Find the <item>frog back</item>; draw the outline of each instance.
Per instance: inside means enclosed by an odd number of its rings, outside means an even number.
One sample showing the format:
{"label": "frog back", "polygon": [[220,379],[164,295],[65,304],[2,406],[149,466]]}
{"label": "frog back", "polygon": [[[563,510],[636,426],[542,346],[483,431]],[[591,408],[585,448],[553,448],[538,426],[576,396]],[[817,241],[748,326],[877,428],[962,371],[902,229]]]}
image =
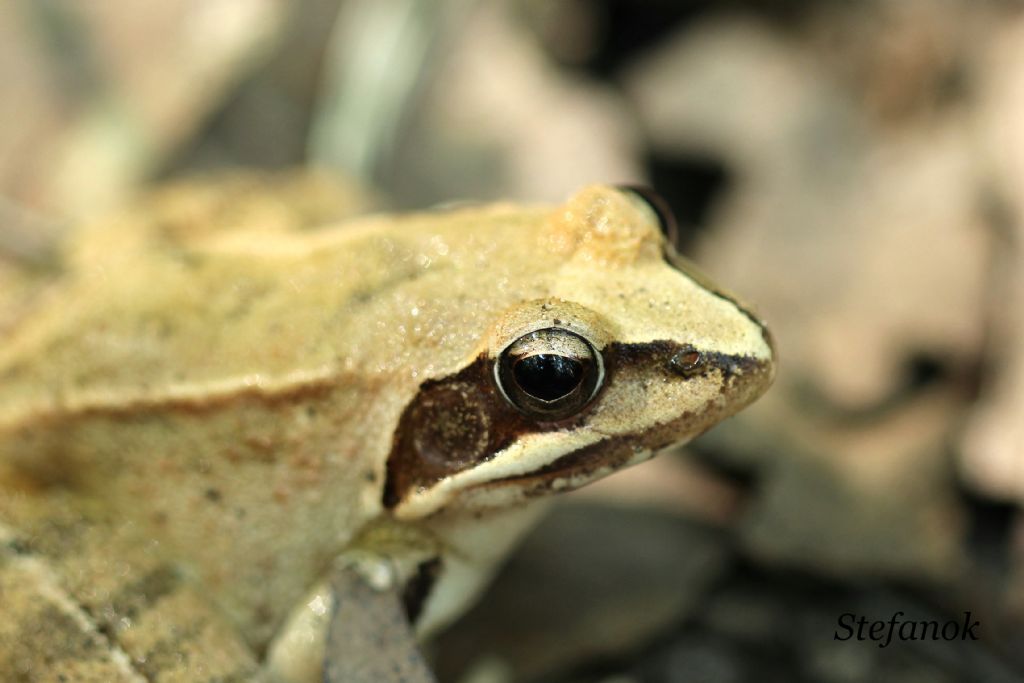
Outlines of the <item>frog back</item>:
{"label": "frog back", "polygon": [[[480,265],[493,256],[511,222],[532,224],[516,212],[498,207],[494,217],[473,212],[395,219],[380,216],[310,234],[283,233],[258,239],[234,232],[175,249],[120,251],[68,274],[60,296],[17,329],[0,353],[0,487],[37,497],[60,489],[132,521],[194,569],[250,643],[264,643],[296,600],[365,523],[381,514],[386,461],[399,414],[425,379],[454,372],[477,353],[483,326],[497,312],[530,292],[512,285],[496,293],[483,285],[494,277],[540,289],[537,280],[506,274],[518,258],[483,273]],[[504,228],[494,233],[480,228],[494,223]]]}

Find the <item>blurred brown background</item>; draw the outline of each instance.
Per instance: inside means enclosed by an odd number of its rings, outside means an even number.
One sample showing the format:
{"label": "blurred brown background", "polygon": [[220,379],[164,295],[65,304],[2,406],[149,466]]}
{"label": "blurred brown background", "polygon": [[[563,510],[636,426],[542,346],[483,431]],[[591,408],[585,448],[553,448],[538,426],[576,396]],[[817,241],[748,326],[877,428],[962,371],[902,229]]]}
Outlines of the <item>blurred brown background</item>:
{"label": "blurred brown background", "polygon": [[[1024,10],[1015,2],[953,0],[660,0],[298,0],[165,0],[155,3],[1,0],[0,22],[0,250],[10,262],[38,260],[72,223],[117,207],[162,181],[236,167],[330,169],[400,209],[464,199],[559,201],[587,182],[644,181],[668,199],[683,226],[684,252],[758,309],[774,330],[782,363],[776,386],[758,405],[687,448],[573,495],[529,541],[479,608],[433,647],[443,680],[477,683],[524,681],[865,681],[1024,681],[1024,136]],[[897,610],[919,618],[958,618],[967,610],[982,623],[980,642],[857,643],[833,641],[837,617],[846,611],[886,620]]]}

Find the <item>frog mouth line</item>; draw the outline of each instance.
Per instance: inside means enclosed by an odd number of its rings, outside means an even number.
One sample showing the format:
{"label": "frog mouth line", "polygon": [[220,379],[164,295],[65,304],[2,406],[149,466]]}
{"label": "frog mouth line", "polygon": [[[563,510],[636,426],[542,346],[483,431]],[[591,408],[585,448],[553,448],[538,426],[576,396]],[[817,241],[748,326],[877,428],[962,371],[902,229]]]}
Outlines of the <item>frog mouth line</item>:
{"label": "frog mouth line", "polygon": [[627,436],[605,438],[562,456],[540,469],[526,474],[507,477],[480,484],[481,488],[511,484],[520,484],[536,479],[538,483],[536,487],[526,489],[528,497],[542,493],[553,487],[554,481],[580,479],[582,484],[591,481],[599,470],[606,469],[612,471],[643,454],[649,455],[656,451],[638,446]]}

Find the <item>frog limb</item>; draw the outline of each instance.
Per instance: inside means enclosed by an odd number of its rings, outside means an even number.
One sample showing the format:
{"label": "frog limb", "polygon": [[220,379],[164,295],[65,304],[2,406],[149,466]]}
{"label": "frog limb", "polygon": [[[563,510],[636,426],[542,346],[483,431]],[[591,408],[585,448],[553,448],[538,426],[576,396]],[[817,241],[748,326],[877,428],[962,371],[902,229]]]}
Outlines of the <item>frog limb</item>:
{"label": "frog limb", "polygon": [[[333,660],[352,659],[333,664],[339,680],[358,682],[363,678],[352,678],[356,671],[365,671],[366,680],[392,680],[379,677],[391,664],[375,661],[377,657],[397,657],[403,660],[420,657],[412,640],[412,626],[424,596],[414,596],[417,577],[405,582],[392,558],[361,549],[339,556],[330,572],[292,613],[268,650],[266,676],[274,683],[320,683],[329,679],[325,667]],[[393,645],[385,650],[365,646],[366,635],[353,639],[352,633],[363,630]],[[441,560],[424,561],[420,568],[437,568]],[[330,641],[336,631],[340,632],[341,644]]]}
{"label": "frog limb", "polygon": [[408,683],[433,683],[435,679],[429,670],[418,648],[410,625],[405,613],[400,592],[397,585],[382,591],[373,587],[365,580],[363,573],[351,567],[344,567],[335,572],[331,579],[331,588],[334,596],[333,611],[327,635],[324,681],[328,683],[370,683],[382,681],[404,681]]}
{"label": "frog limb", "polygon": [[325,594],[331,594],[330,611],[324,610],[323,615],[328,624],[324,663],[324,681],[328,683],[375,683],[381,681],[403,681],[409,683],[431,683],[435,681],[421,654],[402,603],[400,588],[394,583],[387,589],[381,590],[368,581],[365,572],[349,564],[335,571]]}

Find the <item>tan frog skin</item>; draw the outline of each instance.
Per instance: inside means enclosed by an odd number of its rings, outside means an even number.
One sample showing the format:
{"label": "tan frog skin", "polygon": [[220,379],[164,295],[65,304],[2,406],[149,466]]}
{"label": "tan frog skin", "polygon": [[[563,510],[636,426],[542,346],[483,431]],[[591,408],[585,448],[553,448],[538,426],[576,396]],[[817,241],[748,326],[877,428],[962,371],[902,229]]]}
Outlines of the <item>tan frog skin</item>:
{"label": "tan frog skin", "polygon": [[[594,185],[555,207],[503,204],[403,215],[371,215],[308,231],[277,225],[203,226],[201,220],[173,229],[136,212],[84,231],[69,252],[67,271],[0,342],[0,614],[0,679],[19,681],[238,681],[268,678],[299,680],[320,670],[323,647],[302,647],[319,586],[337,558],[383,558],[401,581],[431,573],[416,627],[425,633],[464,608],[552,491],[574,488],[699,434],[756,399],[771,383],[775,365],[767,332],[754,316],[691,271],[665,243],[656,213],[630,192]],[[518,340],[527,338],[554,354],[584,353],[587,384],[546,414],[519,391]]]}

